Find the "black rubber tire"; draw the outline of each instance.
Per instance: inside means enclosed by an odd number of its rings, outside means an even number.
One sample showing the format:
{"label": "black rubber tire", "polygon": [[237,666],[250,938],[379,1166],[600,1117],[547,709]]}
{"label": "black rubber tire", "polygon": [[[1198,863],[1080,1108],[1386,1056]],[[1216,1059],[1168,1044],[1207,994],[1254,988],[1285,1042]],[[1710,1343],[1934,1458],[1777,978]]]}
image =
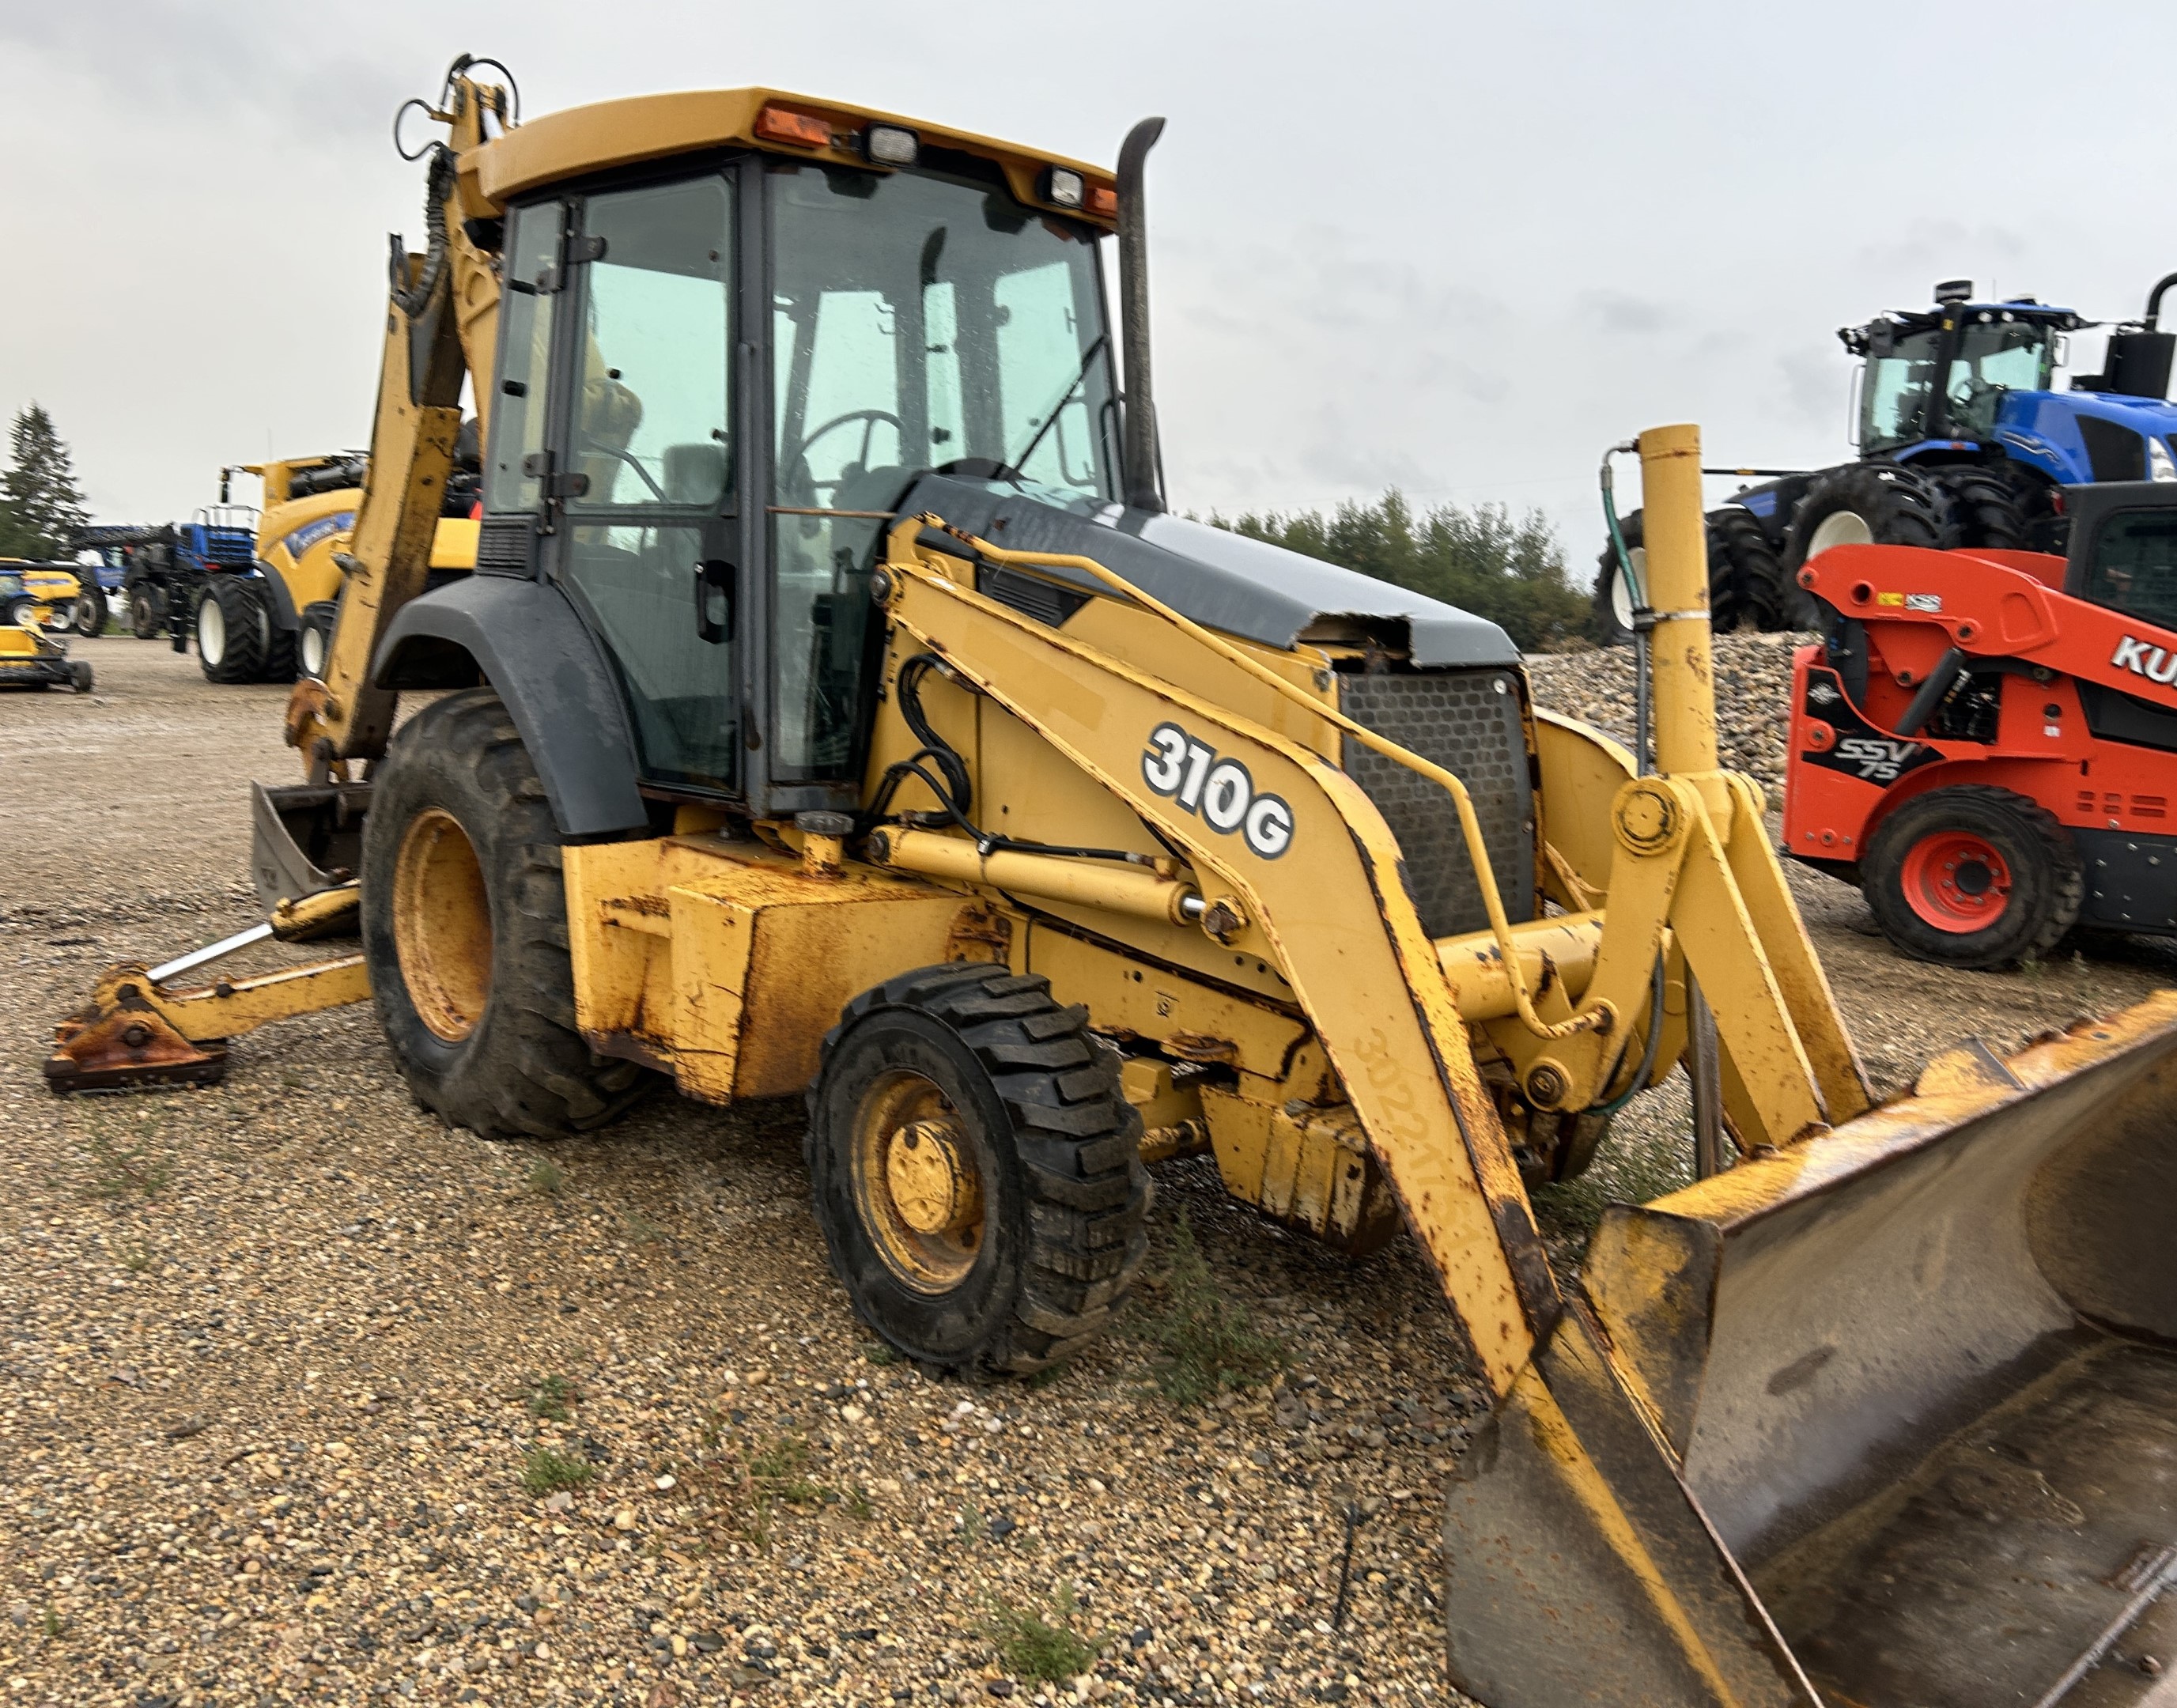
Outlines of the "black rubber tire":
{"label": "black rubber tire", "polygon": [[[1633,631],[1618,619],[1612,592],[1618,570],[1614,548],[1607,538],[1597,559],[1597,576],[1592,589],[1589,630],[1590,636],[1600,647],[1614,647],[1631,645]],[[1619,517],[1619,527],[1629,553],[1639,550],[1642,544],[1642,513],[1637,510]]]}
{"label": "black rubber tire", "polygon": [[139,641],[155,641],[166,638],[166,623],[164,603],[147,589],[139,587],[130,595],[128,605],[131,632]]}
{"label": "black rubber tire", "polygon": [[[577,1031],[559,834],[534,764],[504,706],[490,689],[453,692],[422,710],[397,730],[375,772],[373,801],[363,830],[361,935],[377,1014],[396,1060],[415,1096],[427,1107],[487,1138],[554,1138],[606,1125],[623,1113],[655,1079],[645,1068],[597,1054]],[[434,807],[452,816],[471,841],[488,898],[492,964],[484,1009],[465,1039],[449,1043],[421,1018],[403,976],[392,916],[396,865],[405,832],[417,815]]]}
{"label": "black rubber tire", "polygon": [[[1782,572],[1754,517],[1738,506],[1726,506],[1708,514],[1705,519],[1710,619],[1713,633],[1731,633],[1746,628],[1775,627],[1775,614],[1785,584]],[[1590,633],[1600,646],[1630,645],[1633,632],[1618,619],[1611,592],[1617,570],[1613,549],[1607,542],[1597,559],[1598,572],[1591,596]],[[1629,554],[1644,550],[1643,512],[1636,510],[1620,518],[1620,530]]]}
{"label": "black rubber tire", "polygon": [[38,602],[33,596],[24,594],[9,599],[0,604],[0,624],[14,626],[24,626],[25,616],[36,608]]}
{"label": "black rubber tire", "polygon": [[[338,608],[336,601],[320,601],[311,603],[303,610],[296,647],[296,668],[298,674],[322,680],[324,664],[329,651]],[[317,657],[314,664],[312,660],[314,652]]]}
{"label": "black rubber tire", "polygon": [[2029,522],[2015,483],[1996,470],[1967,464],[1940,468],[1934,477],[1951,496],[1961,547],[2008,550],[2029,550]]}
{"label": "black rubber tire", "polygon": [[297,678],[298,631],[281,628],[270,594],[259,587],[253,587],[264,616],[265,656],[259,679],[278,683],[291,683]]}
{"label": "black rubber tire", "polygon": [[[2075,925],[2084,899],[2084,880],[2076,845],[2061,823],[2034,799],[1988,785],[1956,785],[1913,797],[1884,818],[1871,836],[1861,863],[1863,892],[1884,933],[1896,947],[1915,958],[1960,968],[1992,969],[2014,966],[2025,958],[2046,957]],[[1978,932],[1959,933],[1943,930],[1919,917],[1904,896],[1904,868],[1908,851],[1925,838],[1945,830],[1964,830],[1988,842],[2001,854],[2013,877],[2010,903],[1994,923]]]}
{"label": "black rubber tire", "polygon": [[2067,554],[2071,518],[2060,509],[2060,489],[2047,477],[2019,464],[2006,462],[2000,467],[2024,522],[2026,549],[2061,556]]}
{"label": "black rubber tire", "polygon": [[[259,594],[248,581],[229,573],[208,576],[191,628],[203,676],[214,684],[240,684],[265,679],[272,625]],[[206,610],[216,613],[216,628],[207,623]]]}
{"label": "black rubber tire", "polygon": [[70,631],[85,638],[95,638],[104,631],[109,616],[108,604],[103,591],[93,578],[79,576],[79,590]]}
{"label": "black rubber tire", "polygon": [[1758,519],[1739,505],[1727,505],[1706,514],[1710,559],[1711,625],[1715,633],[1728,633],[1748,629],[1765,632],[1783,627],[1789,592],[1797,591],[1785,576],[1780,555],[1767,538]]}
{"label": "black rubber tire", "polygon": [[90,695],[95,690],[95,676],[92,667],[85,661],[72,661],[68,667],[70,684],[74,692],[79,695]]}
{"label": "black rubber tire", "polygon": [[[1126,1295],[1145,1254],[1149,1179],[1139,1159],[1140,1116],[1119,1091],[1116,1054],[1090,1034],[1086,1009],[1057,1004],[1045,979],[980,963],[954,963],[903,974],[854,999],[824,1042],[821,1072],[809,1094],[806,1153],[817,1217],[836,1272],[863,1320],[886,1341],[929,1370],[979,1380],[1030,1373],[1067,1357],[1103,1329]],[[940,1086],[975,1147],[984,1181],[994,1183],[974,1265],[950,1291],[930,1293],[906,1285],[881,1254],[856,1209],[851,1160],[856,1110],[879,1072],[908,1067]]]}
{"label": "black rubber tire", "polygon": [[1956,510],[1945,488],[1921,472],[1895,464],[1870,462],[1841,467],[1815,479],[1795,510],[1787,534],[1784,565],[1793,595],[1785,619],[1793,628],[1826,629],[1835,614],[1798,586],[1798,578],[1816,533],[1830,517],[1845,512],[1856,513],[1866,525],[1873,543],[1951,549],[1961,543]]}

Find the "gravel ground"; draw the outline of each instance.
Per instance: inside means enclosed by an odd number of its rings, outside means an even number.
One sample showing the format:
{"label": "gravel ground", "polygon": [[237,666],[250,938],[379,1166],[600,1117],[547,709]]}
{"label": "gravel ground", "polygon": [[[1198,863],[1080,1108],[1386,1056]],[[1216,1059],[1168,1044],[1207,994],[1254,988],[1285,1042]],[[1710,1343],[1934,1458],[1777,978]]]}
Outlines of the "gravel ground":
{"label": "gravel ground", "polygon": [[[1792,651],[1814,637],[1792,635],[1735,634],[1714,637],[1712,650],[1716,684],[1719,752],[1724,765],[1757,778],[1767,790],[1772,808],[1781,804]],[[1536,698],[1544,707],[1600,727],[1630,747],[1634,739],[1634,652],[1630,647],[1533,657],[1526,660]]]}
{"label": "gravel ground", "polygon": [[[246,779],[292,774],[276,734],[279,689],[210,687],[165,647],[109,638],[79,646],[100,672],[100,694],[0,699],[0,1700],[134,1705],[425,1700],[630,1704],[1094,1700],[1442,1702],[1437,1491],[1478,1402],[1426,1274],[1405,1242],[1357,1267],[1335,1261],[1229,1203],[1203,1161],[1161,1169],[1152,1279],[1131,1324],[1047,1383],[979,1389],[932,1383],[876,1352],[830,1278],[808,1209],[793,1105],[716,1111],[660,1096],[608,1135],[554,1145],[486,1145],[421,1113],[392,1072],[366,1009],[311,1018],[242,1041],[221,1088],[59,1102],[35,1073],[52,1023],[114,958],[152,958],[248,923]],[[1937,972],[1891,956],[1854,892],[1806,872],[1793,881],[1876,1077],[1895,1088],[1929,1050],[1977,1029],[2000,1046],[2169,980],[2165,952],[2005,977]],[[1246,1307],[1292,1361],[1279,1383],[1187,1411],[1158,1391],[1149,1327],[1190,1285],[1173,1249],[1184,1216],[1219,1296]],[[1668,1178],[1684,1148],[1683,1114],[1668,1088],[1630,1111],[1593,1178],[1626,1191]],[[1035,1611],[1098,1646],[1078,1678],[1048,1686],[1008,1670],[990,1638],[994,1620]],[[1562,1243],[1590,1210],[1576,1190],[1544,1208]],[[1595,659],[1538,668],[1545,704]],[[1350,1512],[1354,1558],[1344,1629],[1333,1629]]]}

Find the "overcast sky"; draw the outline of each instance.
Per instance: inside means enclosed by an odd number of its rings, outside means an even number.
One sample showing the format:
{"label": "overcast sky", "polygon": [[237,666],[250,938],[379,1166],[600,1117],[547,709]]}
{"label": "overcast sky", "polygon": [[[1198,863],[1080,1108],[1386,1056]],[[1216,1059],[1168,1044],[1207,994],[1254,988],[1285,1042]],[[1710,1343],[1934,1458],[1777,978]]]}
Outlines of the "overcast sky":
{"label": "overcast sky", "polygon": [[2147,5],[1556,5],[1159,0],[756,6],[733,0],[348,5],[0,0],[6,249],[0,264],[0,412],[35,398],[52,411],[101,519],[165,521],[210,499],[219,464],[367,442],[388,229],[420,238],[420,169],[395,157],[386,128],[403,96],[432,94],[457,51],[504,58],[532,112],[647,90],[762,83],[870,103],[1105,162],[1132,120],[1157,112],[1170,121],[1151,165],[1152,261],[1160,403],[1174,505],[1191,510],[1307,507],[1400,486],[1416,499],[1543,508],[1584,563],[1597,532],[1592,469],[1603,445],[1656,422],[1701,422],[1710,461],[1807,466],[1842,458],[1850,368],[1833,329],[1885,307],[1924,307],[1932,281],[1955,275],[2106,317],[2136,313],[2148,284],[2177,264],[2172,125],[2162,87],[2177,16]]}

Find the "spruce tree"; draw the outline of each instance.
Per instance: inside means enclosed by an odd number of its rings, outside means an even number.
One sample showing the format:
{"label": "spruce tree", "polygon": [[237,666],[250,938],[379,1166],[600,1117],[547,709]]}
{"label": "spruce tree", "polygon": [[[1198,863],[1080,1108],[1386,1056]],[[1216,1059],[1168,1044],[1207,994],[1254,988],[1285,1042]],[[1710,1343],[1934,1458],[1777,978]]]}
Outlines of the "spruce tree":
{"label": "spruce tree", "polygon": [[17,413],[10,434],[10,467],[0,476],[0,555],[50,560],[67,559],[72,538],[90,520],[85,499],[76,482],[69,451],[57,434],[48,413],[34,401]]}

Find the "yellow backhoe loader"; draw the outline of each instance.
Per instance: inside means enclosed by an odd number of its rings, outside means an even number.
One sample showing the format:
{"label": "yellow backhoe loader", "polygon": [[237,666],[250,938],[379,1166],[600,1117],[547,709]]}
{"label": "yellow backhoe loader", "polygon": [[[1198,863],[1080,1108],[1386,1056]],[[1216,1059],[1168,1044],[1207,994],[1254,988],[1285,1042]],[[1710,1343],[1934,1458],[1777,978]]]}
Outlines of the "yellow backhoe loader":
{"label": "yellow backhoe loader", "polygon": [[[1494,626],[1419,597],[1166,512],[1150,391],[1142,172],[1158,120],[1129,135],[1115,174],[958,130],[760,88],[625,100],[519,123],[510,92],[464,58],[435,102],[424,253],[396,248],[369,474],[324,681],[297,684],[288,720],[306,782],[258,795],[266,924],[160,969],[117,969],[61,1034],[47,1071],[56,1089],[216,1073],[226,1040],[279,1014],[368,997],[416,1095],[484,1138],[597,1128],[657,1082],[712,1104],[806,1091],[815,1208],[845,1291],[871,1329],[927,1367],[985,1379],[1045,1367],[1105,1324],[1142,1256],[1146,1161],[1207,1151],[1236,1198],[1352,1252],[1411,1231],[1496,1401],[1447,1497],[1449,1676],[1489,1705],[2144,1703],[2177,1555],[2177,1149],[2169,1140],[2177,995],[1999,1059],[1965,1046],[1929,1064],[1914,1096],[1876,1109],[1779,871],[1754,787],[1716,763],[1696,432],[1641,435],[1653,675],[1652,770],[1601,734],[1532,709],[1517,655]],[[1709,1177],[1656,1203],[1609,1210],[1572,1286],[1545,1261],[1525,1186],[1583,1167],[1612,1107],[1686,1064]],[[477,574],[423,592],[467,374],[485,425]],[[323,934],[348,922],[361,953],[199,988],[187,975],[247,941]],[[1115,233],[1127,395],[1120,398],[1098,256]],[[442,690],[396,730],[397,695]]]}

